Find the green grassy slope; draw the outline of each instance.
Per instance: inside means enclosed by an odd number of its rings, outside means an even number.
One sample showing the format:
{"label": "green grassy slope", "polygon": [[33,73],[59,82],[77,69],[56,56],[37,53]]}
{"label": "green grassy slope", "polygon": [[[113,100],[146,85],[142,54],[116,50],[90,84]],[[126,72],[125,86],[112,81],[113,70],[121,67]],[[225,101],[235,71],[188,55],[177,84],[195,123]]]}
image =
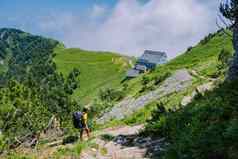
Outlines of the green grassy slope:
{"label": "green grassy slope", "polygon": [[[65,75],[67,75],[71,69],[75,67],[81,69],[80,84],[80,88],[75,92],[74,97],[79,99],[85,104],[90,103],[97,93],[100,88],[106,87],[119,88],[123,86],[119,83],[125,76],[125,70],[129,68],[128,60],[126,58],[116,54],[103,52],[97,53],[99,52],[86,51],[74,48],[68,49],[62,48],[58,48],[55,52],[56,54],[55,61],[60,72],[61,72]],[[231,38],[228,36],[223,34],[223,32],[218,32],[211,35],[207,38],[194,47],[190,50],[170,61],[166,64],[159,67],[153,72],[145,75],[150,78],[151,83],[153,83],[153,79],[166,73],[167,72],[173,72],[179,69],[186,68],[190,70],[195,70],[201,75],[208,77],[212,76],[216,73],[217,69],[216,68],[218,63],[217,58],[221,50],[224,49],[232,51]],[[131,80],[127,82],[128,88],[126,94],[128,95],[137,96],[141,94],[140,91],[143,87],[141,83],[142,76]]]}
{"label": "green grassy slope", "polygon": [[[219,31],[218,32],[210,35],[204,43],[204,40],[192,48],[191,50],[187,51],[174,59],[173,59],[166,64],[158,67],[154,72],[144,75],[147,76],[150,80],[152,84],[154,81],[153,79],[159,76],[161,76],[167,72],[171,72],[171,73],[179,69],[181,69],[185,68],[189,70],[194,70],[200,75],[207,77],[213,77],[217,70],[218,58],[218,56],[223,48],[231,52],[233,52],[233,51],[231,39],[232,38]],[[142,76],[129,81],[128,84],[128,90],[127,94],[129,94],[133,96],[141,94],[139,92],[141,90],[142,86],[141,82],[143,74]]]}
{"label": "green grassy slope", "polygon": [[210,76],[214,74],[216,70],[216,65],[218,61],[218,56],[221,50],[224,49],[228,50],[232,52],[233,50],[231,38],[223,33],[224,32],[220,32],[213,34],[213,35],[210,40],[209,40],[205,43],[200,42],[199,44],[194,47],[191,51],[188,51],[169,62],[166,66],[170,69],[174,70],[175,69],[184,68],[193,69],[197,71],[202,75],[206,76]]}
{"label": "green grassy slope", "polygon": [[125,76],[125,72],[129,67],[128,59],[120,55],[106,52],[100,52],[86,51],[79,49],[73,48],[69,49],[61,48],[57,48],[55,51],[56,55],[55,60],[58,70],[64,74],[62,75],[66,75],[74,68],[79,68],[81,73],[79,78],[80,84],[80,88],[72,95],[82,101],[82,103],[86,104],[90,103],[93,98],[97,95],[99,89],[107,87],[118,87]]}
{"label": "green grassy slope", "polygon": [[[238,121],[237,98],[238,94],[237,81],[234,82],[221,84],[213,91],[206,93],[204,97],[200,96],[196,97],[195,100],[186,107],[160,116],[154,111],[159,101],[154,101],[128,118],[121,121],[112,121],[116,124],[130,124],[141,123],[145,124],[147,121],[145,134],[153,135],[167,138],[170,143],[165,157],[169,159],[178,158],[192,158],[196,159],[207,158],[226,158],[233,159],[237,158],[238,146]],[[119,88],[124,87],[120,83],[125,76],[125,72],[129,67],[128,61],[125,57],[115,54],[103,52],[98,52],[86,51],[74,48],[68,49],[61,47],[55,49],[56,55],[54,59],[57,65],[58,71],[63,73],[65,76],[75,67],[80,69],[81,73],[80,78],[80,88],[75,92],[74,97],[86,104],[90,102],[96,96],[99,89],[106,87]],[[222,49],[233,51],[232,47],[231,38],[221,32],[218,32],[208,38],[204,41],[195,46],[190,50],[170,61],[166,64],[158,67],[155,71],[141,76],[137,78],[127,81],[128,87],[125,91],[125,95],[140,96],[151,88],[141,92],[142,84],[142,76],[149,77],[149,86],[158,87],[158,85],[154,85],[154,78],[162,76],[167,72],[173,72],[179,69],[185,68],[189,70],[194,70],[200,75],[206,77],[214,77],[217,72],[218,56]],[[208,81],[198,78],[193,81],[193,85],[186,90],[171,95],[162,99],[161,100],[166,108],[173,108],[177,107],[184,96],[190,95],[196,86]],[[153,115],[154,113],[154,117],[149,123],[148,121]],[[222,79],[222,76],[217,77]]]}
{"label": "green grassy slope", "polygon": [[[238,147],[237,143],[238,139],[237,132],[238,134],[237,101],[238,90],[237,87],[237,80],[231,83],[225,82],[217,86],[215,90],[208,92],[203,96],[198,96],[186,107],[171,113],[159,114],[158,112],[154,111],[152,120],[147,123],[146,130],[151,135],[162,136],[167,138],[171,144],[168,148],[168,152],[166,152],[165,157],[166,159],[181,158],[186,158],[203,159],[210,158],[233,159],[237,158]],[[221,32],[213,36],[205,45],[199,44],[189,52],[186,53],[171,61],[166,67],[172,70],[183,67],[195,70],[200,74],[206,77],[213,76],[217,71],[216,67],[218,63],[218,55],[221,49],[225,49],[229,51],[233,51],[231,41],[231,37],[225,35]],[[176,101],[176,98],[172,98],[171,101]],[[222,79],[224,77],[220,76],[218,78]]]}
{"label": "green grassy slope", "polygon": [[[222,49],[225,49],[231,52],[233,52],[231,37],[227,36],[223,32],[219,31],[217,33],[211,34],[209,38],[204,42],[203,40],[191,49],[182,54],[174,59],[170,61],[166,64],[158,67],[156,70],[152,72],[131,80],[127,82],[128,86],[126,94],[132,96],[136,97],[141,95],[151,90],[151,88],[154,89],[159,86],[154,84],[157,77],[162,77],[168,72],[172,73],[177,70],[185,68],[190,71],[194,70],[201,76],[208,78],[216,76],[217,73],[218,57]],[[128,118],[121,121],[112,121],[112,123],[108,123],[109,126],[114,125],[121,124],[125,124],[145,123],[147,119],[151,118],[151,113],[156,107],[157,101],[153,101],[148,105],[144,108],[140,110],[133,115]],[[173,94],[160,100],[164,103],[167,108],[172,108],[178,107],[180,103],[184,96],[191,95],[192,91],[199,85],[200,85],[209,81],[198,78],[194,78],[193,85],[189,88],[181,92]],[[142,80],[143,76],[148,77],[149,79],[148,89],[144,91],[141,91],[143,87]],[[224,79],[223,74],[216,78]]]}
{"label": "green grassy slope", "polygon": [[[223,82],[224,76],[222,75],[217,76],[218,56],[222,49],[225,49],[231,52],[233,51],[231,37],[230,37],[219,32],[212,36],[206,43],[200,43],[191,50],[186,52],[162,66],[157,68],[156,71],[145,76],[152,78],[156,76],[161,76],[165,71],[173,72],[178,69],[185,68],[189,70],[195,70],[200,75],[206,77],[217,77],[220,83],[215,90],[205,93],[205,95],[198,95],[188,106],[169,112],[162,113],[157,109],[156,104],[160,101],[155,101],[128,118],[121,121],[114,121],[109,124],[125,124],[146,123],[145,135],[154,136],[165,137],[170,143],[167,150],[162,158],[171,159],[181,158],[202,159],[212,158],[229,159],[236,159],[238,150],[238,135],[238,112],[237,101],[238,91],[237,86],[238,80],[231,83]],[[187,95],[191,95],[191,92],[197,85],[208,82],[202,79],[197,79],[189,89],[182,92],[176,93],[162,99],[163,105],[166,109],[179,106],[181,99]],[[127,92],[133,95],[141,88],[141,77],[128,82],[130,90]]]}

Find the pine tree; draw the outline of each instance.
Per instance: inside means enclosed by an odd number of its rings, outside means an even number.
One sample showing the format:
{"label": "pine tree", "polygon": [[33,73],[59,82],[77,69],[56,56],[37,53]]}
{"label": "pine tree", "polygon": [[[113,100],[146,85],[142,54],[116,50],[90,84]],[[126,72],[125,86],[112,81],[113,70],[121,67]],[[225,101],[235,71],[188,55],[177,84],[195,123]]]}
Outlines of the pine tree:
{"label": "pine tree", "polygon": [[232,22],[233,40],[233,46],[235,50],[234,58],[232,63],[229,69],[228,80],[233,80],[238,78],[238,0],[224,0],[224,1],[220,6],[220,11],[224,17]]}

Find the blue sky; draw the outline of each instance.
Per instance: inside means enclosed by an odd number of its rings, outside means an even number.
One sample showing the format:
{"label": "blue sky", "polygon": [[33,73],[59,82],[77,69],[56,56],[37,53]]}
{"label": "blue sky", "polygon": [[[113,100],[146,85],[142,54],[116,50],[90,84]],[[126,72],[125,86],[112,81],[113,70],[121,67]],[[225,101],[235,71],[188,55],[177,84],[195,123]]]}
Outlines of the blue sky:
{"label": "blue sky", "polygon": [[75,13],[82,16],[86,16],[87,12],[92,9],[95,4],[100,5],[106,6],[112,8],[116,4],[116,0],[0,0],[0,7],[1,5],[0,16],[1,20],[0,23],[0,27],[21,27],[21,25],[29,23],[34,22],[35,19],[45,16],[50,15],[53,13],[59,13],[59,15],[66,12]]}
{"label": "blue sky", "polygon": [[[92,5],[96,3],[99,4],[105,4],[111,6],[115,5],[116,4],[116,0],[2,0],[0,1],[1,7],[1,11],[4,13],[10,13],[14,14],[16,13],[20,13],[23,11],[29,11],[32,13],[31,11],[37,11],[37,9],[39,9],[43,11],[51,10],[51,9],[76,10],[80,9],[81,10],[87,9],[88,7],[92,7]],[[14,9],[13,13],[12,10],[12,9]]]}
{"label": "blue sky", "polygon": [[130,0],[0,0],[0,27],[8,27],[21,29],[28,32],[54,38],[59,40],[65,43],[67,47],[79,47],[83,49],[110,51],[118,52],[129,55],[138,56],[146,49],[166,51],[171,58],[183,52],[187,47],[195,44],[208,33],[213,32],[217,30],[216,21],[219,0]]}

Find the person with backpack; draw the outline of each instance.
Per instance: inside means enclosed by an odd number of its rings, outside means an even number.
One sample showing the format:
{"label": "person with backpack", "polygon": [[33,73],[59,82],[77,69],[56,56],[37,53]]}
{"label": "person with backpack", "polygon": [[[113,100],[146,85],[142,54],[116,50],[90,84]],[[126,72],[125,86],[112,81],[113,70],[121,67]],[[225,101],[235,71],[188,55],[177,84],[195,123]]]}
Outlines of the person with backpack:
{"label": "person with backpack", "polygon": [[83,108],[83,111],[81,112],[77,112],[73,113],[73,123],[75,128],[80,129],[80,140],[83,141],[83,135],[84,131],[85,131],[89,139],[90,135],[90,131],[88,125],[88,110],[87,108]]}

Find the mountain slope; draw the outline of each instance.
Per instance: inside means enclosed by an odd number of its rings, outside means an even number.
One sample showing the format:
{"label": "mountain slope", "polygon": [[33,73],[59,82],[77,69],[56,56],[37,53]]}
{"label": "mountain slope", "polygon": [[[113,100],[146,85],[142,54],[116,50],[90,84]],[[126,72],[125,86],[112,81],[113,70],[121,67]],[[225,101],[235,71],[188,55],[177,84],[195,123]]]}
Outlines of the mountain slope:
{"label": "mountain slope", "polygon": [[[159,76],[165,72],[173,72],[178,69],[187,68],[196,79],[191,87],[187,91],[179,92],[153,102],[122,122],[133,124],[139,122],[146,123],[146,128],[143,132],[144,135],[160,137],[166,138],[168,142],[170,142],[165,152],[161,154],[161,158],[172,159],[180,158],[185,159],[205,159],[209,158],[214,159],[236,159],[238,150],[238,135],[238,122],[237,95],[238,97],[237,81],[229,82],[224,81],[224,74],[220,74],[219,65],[220,65],[219,56],[223,49],[227,50],[229,52],[233,52],[231,38],[219,31],[217,33],[209,35],[197,45],[185,53],[172,60],[164,66],[158,67],[156,71],[150,74],[146,75],[148,77]],[[216,89],[209,90],[205,90],[202,94],[196,85],[206,84],[204,86],[211,83],[211,80]],[[181,102],[183,98],[189,95],[192,96],[193,92],[197,92],[191,103],[181,107]],[[140,80],[136,79],[130,82],[135,85],[131,85],[132,89],[137,87],[141,85]],[[223,71],[226,73],[227,67],[226,65]]]}
{"label": "mountain slope", "polygon": [[[80,68],[81,74],[79,78],[80,82],[80,89],[77,89],[75,93],[74,92],[74,97],[80,100],[84,103],[89,103],[97,94],[99,89],[104,87],[117,87],[124,78],[125,72],[129,67],[129,61],[127,57],[112,53],[106,52],[100,52],[86,51],[79,49],[73,48],[67,49],[58,44],[55,50],[56,58],[55,56],[54,60],[57,66],[57,70],[62,73],[66,77],[70,71],[74,68]],[[54,47],[58,42],[54,40],[45,38],[40,36],[34,36],[28,33],[15,29],[4,28],[0,30],[0,73],[8,71],[9,65],[9,61],[12,56],[18,56],[15,58],[19,64],[23,62],[27,65],[36,62],[30,60],[34,55],[35,50],[39,50],[39,48],[46,49],[44,47],[52,46]],[[55,54],[49,54],[49,56],[53,56]]]}
{"label": "mountain slope", "polygon": [[[140,77],[127,81],[122,84],[120,83],[124,76],[125,70],[129,67],[129,63],[126,58],[116,54],[108,53],[86,51],[78,49],[68,49],[58,46],[54,52],[56,56],[54,58],[59,72],[62,72],[65,77],[69,74],[71,69],[75,67],[80,69],[81,73],[79,78],[81,86],[73,96],[77,99],[84,103],[89,103],[97,94],[98,90],[104,87],[110,87],[119,89],[125,91],[126,97],[130,96],[134,98],[138,98],[160,87],[172,74],[181,69],[187,70],[193,77],[191,86],[185,90],[176,92],[168,95],[158,100],[154,99],[147,105],[128,117],[120,121],[116,121],[117,126],[120,124],[133,124],[138,123],[147,124],[143,135],[165,137],[170,143],[166,153],[166,158],[170,159],[177,158],[200,158],[219,158],[223,159],[227,158],[232,159],[237,157],[237,114],[237,81],[229,84],[216,85],[218,88],[210,92],[205,93],[205,95],[199,94],[195,97],[191,103],[183,108],[180,104],[184,96],[191,95],[198,86],[211,81],[217,81],[222,82],[224,78],[224,74],[220,74],[218,68],[219,63],[218,58],[221,50],[225,49],[232,53],[232,47],[231,38],[218,31],[217,33],[211,34],[204,39],[197,45],[189,49],[185,53],[170,61],[166,64],[158,67],[155,71],[142,75]],[[68,149],[63,150],[59,148],[59,155],[64,156]],[[81,146],[76,145],[77,157],[82,150]],[[52,96],[58,92],[52,92]],[[63,98],[57,98],[58,101]],[[3,59],[7,59],[5,55]],[[126,104],[125,108],[129,108]],[[2,116],[6,115],[8,111]]]}
{"label": "mountain slope", "polygon": [[[169,113],[166,115],[149,122],[147,126],[147,131],[152,131],[151,135],[154,133],[161,136],[168,138],[171,143],[166,154],[166,159],[175,158],[186,158],[182,156],[187,156],[187,158],[198,159],[216,158],[225,159],[236,159],[238,154],[238,108],[238,97],[237,99],[238,94],[237,81],[233,81],[235,82],[229,83],[225,82],[217,86],[217,88],[212,91],[206,92],[203,96],[199,95],[188,105],[183,109],[177,111],[173,113]],[[161,119],[164,117],[163,122]],[[159,116],[157,112],[157,117]]]}
{"label": "mountain slope", "polygon": [[[164,102],[167,109],[175,109],[179,107],[181,102],[185,96],[189,96],[199,87],[214,80],[219,79],[221,80],[224,79],[224,74],[220,72],[219,68],[220,62],[218,58],[222,51],[224,49],[231,53],[233,51],[231,38],[219,30],[218,32],[208,35],[195,46],[189,49],[183,54],[168,62],[167,64],[157,67],[155,71],[142,75],[140,77],[130,80],[126,82],[127,88],[124,90],[127,98],[113,105],[119,106],[121,110],[126,110],[128,107],[126,103],[132,99],[136,101],[142,98],[140,102],[143,106],[143,107],[135,112],[133,114],[121,121],[113,121],[108,125],[115,124],[126,123],[128,124],[143,123],[151,117],[151,113],[153,109],[155,109],[159,101]],[[182,91],[174,93],[162,98],[155,100],[146,101],[143,97],[148,95],[152,92],[156,91],[162,86],[166,79],[176,72],[181,69],[185,69],[193,76],[192,85],[186,89]],[[129,111],[117,112],[112,108],[109,114],[113,112],[115,114],[122,114],[126,115]],[[105,112],[103,117],[108,118],[107,112],[106,114]],[[143,105],[143,103],[150,103],[146,105]],[[165,85],[169,87],[168,83]]]}
{"label": "mountain slope", "polygon": [[127,94],[134,96],[138,96],[143,88],[143,84],[142,83],[143,77],[145,77],[149,79],[148,84],[150,86],[154,84],[152,83],[159,83],[161,77],[162,80],[164,76],[165,78],[167,74],[171,74],[177,70],[186,68],[190,71],[194,70],[195,71],[200,75],[201,75],[208,78],[216,76],[217,70],[218,61],[218,57],[222,50],[224,49],[230,51],[228,52],[233,52],[232,42],[230,37],[225,34],[220,30],[218,32],[211,34],[207,36],[196,45],[196,46],[188,48],[186,52],[171,60],[166,64],[160,66],[156,68],[156,70],[148,74],[143,75],[137,78],[133,79],[128,82]]}
{"label": "mountain slope", "polygon": [[53,57],[53,51],[58,43],[57,41],[39,36],[37,36],[14,29],[0,29],[0,38],[1,57],[2,63],[5,68],[1,74],[0,101],[0,152],[4,149],[11,145],[17,145],[15,138],[19,138],[21,142],[33,134],[40,132],[45,128],[53,114],[59,117],[61,121],[66,123],[71,121],[71,116],[75,103],[70,97],[74,89],[77,88],[76,79],[78,75],[78,71],[76,69],[70,72],[65,80],[61,75],[57,73],[55,65],[52,59]]}
{"label": "mountain slope", "polygon": [[[1,63],[0,66],[0,70],[4,71],[8,70],[7,69],[10,65],[8,64],[16,63],[20,64],[29,65],[35,62],[36,61],[32,61],[37,54],[43,54],[40,56],[51,56],[50,51],[53,48],[57,45],[58,41],[51,39],[46,38],[39,36],[32,35],[28,33],[24,32],[20,30],[7,28],[3,28],[1,29],[0,30],[0,59]],[[15,60],[16,61],[9,61],[13,56]]]}
{"label": "mountain slope", "polygon": [[81,73],[79,77],[80,84],[80,88],[76,90],[75,94],[73,96],[77,99],[84,103],[90,103],[93,98],[97,95],[99,90],[104,88],[117,87],[119,86],[121,81],[125,78],[125,71],[130,67],[128,58],[117,54],[106,52],[100,52],[86,51],[79,49],[73,48],[67,49],[62,47],[55,49],[56,57],[53,59],[56,63],[59,72],[63,72],[63,75],[67,75],[72,68],[78,68]]}

